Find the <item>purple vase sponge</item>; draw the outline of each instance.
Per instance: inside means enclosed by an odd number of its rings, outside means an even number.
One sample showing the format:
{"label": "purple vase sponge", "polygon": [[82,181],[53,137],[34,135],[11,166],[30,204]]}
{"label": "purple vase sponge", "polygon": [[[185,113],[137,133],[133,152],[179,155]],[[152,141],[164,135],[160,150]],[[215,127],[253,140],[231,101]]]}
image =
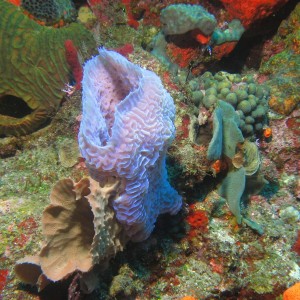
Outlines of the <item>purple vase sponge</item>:
{"label": "purple vase sponge", "polygon": [[87,62],[84,67],[83,85],[83,112],[79,135],[79,144],[82,155],[85,159],[92,177],[101,183],[106,176],[114,176],[122,180],[115,192],[115,197],[111,200],[117,219],[124,227],[126,234],[134,241],[141,241],[147,238],[152,231],[158,215],[164,213],[176,214],[180,209],[182,202],[181,198],[168,182],[165,162],[166,152],[175,135],[174,119],[175,115],[175,107],[172,98],[164,88],[159,78],[156,74],[130,62],[116,52],[100,49],[98,55]]}

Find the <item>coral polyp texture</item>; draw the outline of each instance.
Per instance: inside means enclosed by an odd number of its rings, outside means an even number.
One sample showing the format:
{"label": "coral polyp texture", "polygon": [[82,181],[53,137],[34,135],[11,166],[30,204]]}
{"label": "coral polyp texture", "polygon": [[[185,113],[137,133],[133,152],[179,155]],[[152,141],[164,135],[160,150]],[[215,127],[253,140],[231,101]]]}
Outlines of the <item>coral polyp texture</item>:
{"label": "coral polyp texture", "polygon": [[48,117],[54,114],[58,109],[64,94],[62,90],[65,84],[69,82],[69,78],[70,68],[66,60],[64,42],[67,39],[71,39],[75,45],[79,46],[81,41],[85,41],[87,45],[92,46],[94,43],[91,33],[85,29],[82,25],[73,23],[68,26],[58,29],[42,26],[27,17],[16,6],[1,0],[0,7],[1,12],[0,25],[0,100],[1,105],[0,112],[0,135],[22,135],[30,133],[37,129],[46,121]]}
{"label": "coral polyp texture", "polygon": [[175,108],[172,98],[163,87],[159,77],[152,72],[131,63],[116,52],[99,49],[99,55],[87,62],[84,68],[83,87],[83,112],[79,135],[79,147],[92,176],[96,180],[100,182],[107,176],[114,176],[122,181],[117,197],[112,204],[116,213],[117,220],[123,225],[128,236],[135,241],[145,240],[153,230],[157,216],[162,213],[176,214],[181,206],[181,198],[168,182],[165,164],[166,150],[174,138],[175,130],[174,122]]}
{"label": "coral polyp texture", "polygon": [[77,12],[75,8],[74,3],[70,0],[45,0],[47,1],[39,0],[21,0],[21,7],[33,16],[33,17],[47,25],[59,24],[59,22],[63,23],[64,21],[68,22],[73,21],[76,19]]}
{"label": "coral polyp texture", "polygon": [[212,38],[212,43],[218,45],[228,42],[238,42],[245,30],[243,26],[240,21],[241,20],[235,19],[228,24],[228,28],[224,29],[216,28],[213,33]]}

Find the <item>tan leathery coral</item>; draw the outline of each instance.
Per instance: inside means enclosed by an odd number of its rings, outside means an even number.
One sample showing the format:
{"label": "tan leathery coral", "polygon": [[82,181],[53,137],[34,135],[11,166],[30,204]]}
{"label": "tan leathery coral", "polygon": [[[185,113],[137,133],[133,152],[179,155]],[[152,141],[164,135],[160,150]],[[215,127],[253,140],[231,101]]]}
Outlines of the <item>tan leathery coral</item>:
{"label": "tan leathery coral", "polygon": [[[41,275],[52,281],[57,281],[67,277],[76,271],[87,272],[91,270],[95,264],[104,264],[119,251],[123,249],[128,239],[115,217],[115,213],[111,207],[110,203],[118,193],[121,186],[121,182],[113,177],[108,177],[101,185],[97,182],[90,178],[86,178],[76,183],[69,179],[60,180],[54,187],[50,196],[51,204],[43,211],[42,221],[43,233],[45,237],[45,243],[37,257],[26,257],[17,262],[15,270],[19,278],[24,282],[39,284]],[[33,278],[30,274],[33,268],[37,270],[39,265],[41,269],[41,274],[37,274]]]}

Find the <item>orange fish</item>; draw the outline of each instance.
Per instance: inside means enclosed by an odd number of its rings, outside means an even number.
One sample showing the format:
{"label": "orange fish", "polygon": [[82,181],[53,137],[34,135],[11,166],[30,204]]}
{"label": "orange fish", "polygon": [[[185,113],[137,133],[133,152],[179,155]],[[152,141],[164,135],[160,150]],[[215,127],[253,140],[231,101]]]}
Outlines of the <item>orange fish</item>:
{"label": "orange fish", "polygon": [[215,172],[217,175],[221,170],[222,166],[222,162],[221,160],[217,160],[212,164],[212,168]]}
{"label": "orange fish", "polygon": [[193,31],[192,29],[191,36],[195,39],[200,43],[203,45],[209,44],[207,43],[209,42],[211,37],[209,36],[204,35],[199,29],[194,29]]}
{"label": "orange fish", "polygon": [[227,160],[218,159],[220,160],[216,160],[211,166],[212,169],[215,175],[221,172],[222,171],[223,171],[227,170],[228,166],[227,162],[225,161]]}
{"label": "orange fish", "polygon": [[269,127],[268,127],[264,129],[263,132],[263,136],[266,138],[270,138],[272,135],[272,129]]}

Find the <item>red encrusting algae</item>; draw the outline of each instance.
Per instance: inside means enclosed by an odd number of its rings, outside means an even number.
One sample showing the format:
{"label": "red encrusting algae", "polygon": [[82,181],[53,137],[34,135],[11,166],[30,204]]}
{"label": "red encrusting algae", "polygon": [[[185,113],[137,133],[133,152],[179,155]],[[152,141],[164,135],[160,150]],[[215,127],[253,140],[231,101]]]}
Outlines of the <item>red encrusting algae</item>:
{"label": "red encrusting algae", "polygon": [[190,207],[191,212],[189,214],[186,219],[187,223],[191,226],[191,228],[188,234],[189,237],[192,238],[198,235],[198,231],[205,232],[207,232],[208,229],[209,219],[206,211],[201,209],[197,209],[195,204],[190,205]]}
{"label": "red encrusting algae", "polygon": [[298,230],[297,238],[292,248],[292,250],[298,254],[300,257],[300,230]]}
{"label": "red encrusting algae", "polygon": [[131,4],[131,0],[122,0],[122,3],[125,7],[127,15],[127,24],[131,27],[135,29],[137,29],[139,26],[139,22],[137,20],[136,21],[132,12]]}
{"label": "red encrusting algae", "polygon": [[224,6],[231,19],[240,19],[243,25],[247,28],[255,21],[259,20],[268,16],[275,12],[279,7],[288,2],[288,0],[249,0],[245,1],[235,0],[221,0],[221,2]]}
{"label": "red encrusting algae", "polygon": [[129,54],[132,54],[134,52],[134,48],[132,44],[128,43],[120,47],[114,49],[114,51],[118,52],[118,53],[127,58],[128,58]]}
{"label": "red encrusting algae", "polygon": [[191,62],[196,58],[194,57],[198,57],[199,53],[197,49],[191,47],[187,48],[183,48],[179,47],[173,43],[169,43],[167,46],[167,53],[170,58],[172,62],[176,63],[180,68],[184,68],[188,67]]}
{"label": "red encrusting algae", "polygon": [[180,140],[184,139],[188,138],[189,134],[190,117],[187,113],[186,115],[182,116],[181,125],[179,126],[178,127],[176,138],[177,140],[182,141]]}
{"label": "red encrusting algae", "polygon": [[[0,272],[0,293],[2,292],[6,284],[8,273],[9,273],[7,269],[1,269]],[[2,299],[1,297],[1,293],[0,295],[0,299]]]}

